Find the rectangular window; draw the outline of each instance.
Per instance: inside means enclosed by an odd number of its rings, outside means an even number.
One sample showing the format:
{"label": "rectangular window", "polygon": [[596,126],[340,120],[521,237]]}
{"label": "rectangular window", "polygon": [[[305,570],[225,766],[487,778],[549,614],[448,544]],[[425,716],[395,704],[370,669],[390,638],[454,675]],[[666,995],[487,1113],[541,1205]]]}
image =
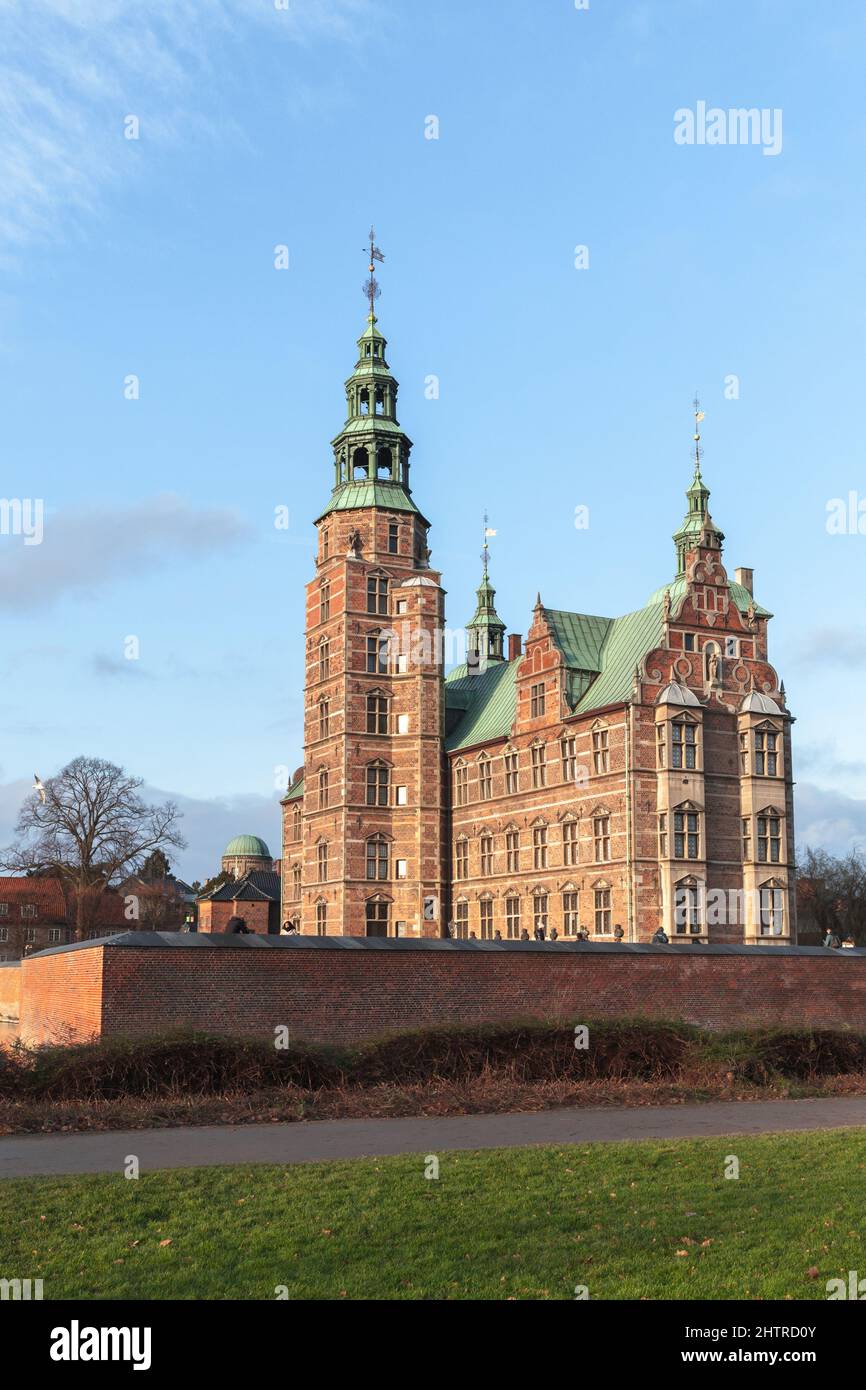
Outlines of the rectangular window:
{"label": "rectangular window", "polygon": [[699,888],[695,885],[677,886],[675,893],[674,926],[676,935],[700,936],[702,928],[701,907],[701,897]]}
{"label": "rectangular window", "polygon": [[740,767],[742,775],[748,775],[749,769],[749,754],[748,735],[742,732],[739,737],[740,747]]}
{"label": "rectangular window", "polygon": [[532,746],[531,753],[532,783],[533,788],[543,788],[546,784],[546,750],[544,745],[538,744]]}
{"label": "rectangular window", "polygon": [[388,539],[388,552],[395,555],[398,554],[399,546],[399,531],[398,524],[389,524]]}
{"label": "rectangular window", "polygon": [[367,733],[372,734],[385,735],[388,731],[388,702],[386,697],[378,695],[368,695],[367,700],[367,719],[366,723]]}
{"label": "rectangular window", "polygon": [[329,804],[329,773],[325,769],[319,772],[318,801],[319,810],[327,809]]}
{"label": "rectangular window", "polygon": [[62,939],[62,928],[52,928],[49,930],[48,937],[49,943],[59,943]]}
{"label": "rectangular window", "polygon": [[514,794],[518,792],[519,784],[518,753],[505,754],[505,767],[506,789],[507,794]]}
{"label": "rectangular window", "polygon": [[323,581],[320,591],[320,620],[323,622],[328,620],[330,616],[330,584]]}
{"label": "rectangular window", "polygon": [[301,875],[301,867],[297,865],[292,868],[292,889],[294,901],[299,901],[301,897],[301,886],[302,882]]}
{"label": "rectangular window", "polygon": [[751,860],[751,826],[749,818],[743,818],[741,823],[742,837],[742,853],[744,862]]}
{"label": "rectangular window", "polygon": [[602,862],[609,861],[611,857],[610,830],[610,816],[601,816],[593,818],[593,830],[595,862]]}
{"label": "rectangular window", "polygon": [[455,926],[458,938],[464,939],[468,937],[468,914],[469,906],[467,901],[461,901],[456,904]]}
{"label": "rectangular window", "polygon": [[330,646],[328,641],[322,641],[319,646],[319,681],[327,680],[330,674]]}
{"label": "rectangular window", "polygon": [[330,534],[328,530],[323,530],[322,535],[322,561],[328,561],[330,554]]}
{"label": "rectangular window", "polygon": [[0,918],[8,916],[8,910],[9,904],[6,902],[0,902]]}
{"label": "rectangular window", "polygon": [[479,904],[480,910],[480,933],[481,939],[493,939],[494,932],[493,911],[494,904],[492,900],[488,899],[482,899]]}
{"label": "rectangular window", "polygon": [[696,769],[696,725],[682,721],[675,721],[672,726],[672,767],[678,769]]}
{"label": "rectangular window", "polygon": [[455,849],[455,877],[460,880],[468,878],[468,840],[458,840]]}
{"label": "rectangular window", "polygon": [[404,806],[408,804],[408,788],[405,786],[397,786],[396,791],[395,804],[399,806]]}
{"label": "rectangular window", "polygon": [[25,904],[21,906],[20,915],[22,919],[35,919],[37,915],[37,908],[35,904]]}
{"label": "rectangular window", "polygon": [[576,739],[573,735],[561,739],[562,775],[563,782],[575,782],[577,778]]}
{"label": "rectangular window", "polygon": [[547,826],[537,826],[533,828],[533,863],[535,869],[547,869]]}
{"label": "rectangular window", "polygon": [[492,771],[490,759],[485,757],[479,761],[479,798],[485,800],[492,798]]}
{"label": "rectangular window", "polygon": [[548,924],[548,905],[549,901],[548,894],[539,892],[533,895],[533,919],[534,931],[537,937],[546,935]]}
{"label": "rectangular window", "polygon": [[544,716],[545,712],[545,687],[544,683],[538,683],[531,686],[531,718],[535,719]]}
{"label": "rectangular window", "polygon": [[607,935],[611,933],[611,891],[607,888],[594,890],[594,929],[596,935]]}
{"label": "rectangular window", "polygon": [[577,864],[579,859],[578,824],[577,820],[566,820],[562,825],[563,861],[564,866],[572,866]]}
{"label": "rectangular window", "polygon": [[330,706],[328,700],[322,700],[319,704],[319,737],[322,739],[329,737],[330,729]]}
{"label": "rectangular window", "polygon": [[520,899],[516,896],[510,896],[505,899],[506,931],[507,938],[513,940],[520,939]]}
{"label": "rectangular window", "polygon": [[376,634],[366,637],[366,669],[369,674],[388,674],[389,640]]}
{"label": "rectangular window", "polygon": [[594,730],[592,735],[593,751],[593,762],[595,775],[606,774],[609,770],[609,752],[608,729]]}
{"label": "rectangular window", "polygon": [[8,935],[9,929],[5,926],[0,927],[0,941],[7,942],[9,938]]}
{"label": "rectangular window", "polygon": [[482,876],[490,876],[493,871],[493,854],[494,844],[492,836],[482,836],[480,843],[480,869]]}
{"label": "rectangular window", "polygon": [[737,637],[725,637],[725,656],[728,658],[737,658],[739,655],[739,645]]}
{"label": "rectangular window", "polygon": [[317,874],[319,883],[323,883],[327,881],[328,875],[328,847],[327,843],[320,843],[317,847]]}
{"label": "rectangular window", "polygon": [[370,576],[367,581],[367,612],[371,614],[386,615],[388,611],[388,581],[386,577]]}
{"label": "rectangular window", "polygon": [[774,815],[759,815],[757,819],[757,831],[758,861],[764,863],[780,863],[781,842],[780,829],[781,823],[779,817]]}
{"label": "rectangular window", "polygon": [[667,821],[667,814],[663,813],[659,815],[659,854],[660,858],[666,858],[668,850]]}
{"label": "rectangular window", "polygon": [[699,820],[698,812],[674,812],[674,857],[680,859],[700,859]]}
{"label": "rectangular window", "polygon": [[366,772],[366,805],[371,806],[388,806],[389,778],[389,770],[387,766],[379,764],[369,765]]}
{"label": "rectangular window", "polygon": [[569,936],[576,936],[579,925],[579,896],[577,892],[565,892],[563,896],[563,919],[564,935]]}
{"label": "rectangular window", "polygon": [[409,733],[410,723],[408,714],[399,714],[397,717],[397,734],[404,735]]}
{"label": "rectangular window", "polygon": [[663,724],[659,724],[656,731],[657,747],[657,766],[663,769],[667,766],[666,755],[666,726]]}
{"label": "rectangular window", "polygon": [[404,859],[397,859],[395,865],[396,878],[399,880],[405,880],[407,877],[407,861]]}
{"label": "rectangular window", "polygon": [[34,943],[36,939],[36,927],[29,927],[25,929],[25,943]]}
{"label": "rectangular window", "polygon": [[515,830],[506,832],[507,872],[512,873],[519,872],[520,849],[519,840],[519,832]]}
{"label": "rectangular window", "polygon": [[460,766],[455,769],[455,801],[458,806],[467,804],[468,800],[468,766]]}
{"label": "rectangular window", "polygon": [[374,838],[367,841],[366,860],[366,876],[368,880],[386,880],[388,876],[388,867],[389,851],[388,842],[383,839]]}
{"label": "rectangular window", "polygon": [[778,734],[773,731],[765,731],[755,730],[755,775],[773,777],[778,776]]}
{"label": "rectangular window", "polygon": [[405,599],[398,599],[396,603],[396,611],[397,615],[405,615],[408,611],[408,601]]}
{"label": "rectangular window", "polygon": [[783,934],[784,928],[784,894],[781,889],[770,887],[761,887],[760,892],[760,935],[765,936],[778,936]]}
{"label": "rectangular window", "polygon": [[684,650],[688,652],[693,652],[695,649],[695,637],[693,633],[686,633],[684,636]]}

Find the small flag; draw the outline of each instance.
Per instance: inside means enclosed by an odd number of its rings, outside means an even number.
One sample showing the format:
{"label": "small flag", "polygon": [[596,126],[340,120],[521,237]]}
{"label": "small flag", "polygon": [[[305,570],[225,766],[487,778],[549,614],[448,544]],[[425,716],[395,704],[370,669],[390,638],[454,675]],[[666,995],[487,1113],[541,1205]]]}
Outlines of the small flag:
{"label": "small flag", "polygon": [[497,534],[497,530],[490,528],[485,528],[485,538],[495,537]]}
{"label": "small flag", "polygon": [[705,413],[702,411],[698,411],[695,418],[697,423],[702,422],[705,418]]}

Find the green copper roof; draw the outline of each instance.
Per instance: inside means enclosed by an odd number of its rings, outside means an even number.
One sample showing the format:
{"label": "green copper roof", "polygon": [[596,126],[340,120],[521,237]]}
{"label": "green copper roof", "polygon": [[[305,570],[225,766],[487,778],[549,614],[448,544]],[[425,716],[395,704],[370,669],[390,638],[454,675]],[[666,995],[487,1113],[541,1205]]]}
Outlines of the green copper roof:
{"label": "green copper roof", "polygon": [[[773,616],[768,610],[753,600],[752,596],[744,586],[729,579],[728,587],[732,600],[742,614],[747,614],[750,606],[754,601],[754,608],[756,615],[769,618]],[[684,575],[680,575],[655,591],[648,600],[649,604],[663,602],[666,590],[669,591],[673,607],[684,597],[687,586],[687,580]]]}
{"label": "green copper roof", "polygon": [[304,775],[302,774],[295,782],[291,784],[283,800],[286,801],[298,799],[303,796],[304,786]]}
{"label": "green copper roof", "polygon": [[267,844],[259,837],[252,835],[240,835],[231,840],[224,851],[224,857],[231,856],[256,856],[270,859],[271,855]]}
{"label": "green copper roof", "polygon": [[471,673],[465,664],[457,667],[448,674],[445,684],[447,719],[452,725],[451,732],[446,735],[446,750],[457,749],[507,735],[513,722],[516,708],[515,680],[520,661],[494,662]]}
{"label": "green copper roof", "polygon": [[407,491],[400,484],[389,481],[360,480],[356,482],[349,482],[336,489],[321,515],[324,516],[336,511],[343,511],[375,506],[422,515]]}
{"label": "green copper roof", "polygon": [[[608,705],[628,701],[632,695],[634,671],[646,654],[660,644],[663,634],[663,605],[659,602],[631,614],[615,619],[548,609],[543,611],[568,667],[567,691],[574,713],[584,714]],[[463,665],[447,675],[445,686],[449,730],[445,742],[449,752],[508,736],[516,714],[516,676],[520,660],[493,664],[476,674],[470,674]]]}

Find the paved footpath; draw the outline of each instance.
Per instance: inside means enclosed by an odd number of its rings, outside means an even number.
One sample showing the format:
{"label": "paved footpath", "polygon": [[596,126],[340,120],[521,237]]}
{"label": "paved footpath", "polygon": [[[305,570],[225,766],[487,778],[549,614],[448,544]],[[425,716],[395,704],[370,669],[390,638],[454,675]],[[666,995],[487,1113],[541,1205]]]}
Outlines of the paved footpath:
{"label": "paved footpath", "polygon": [[540,1112],[425,1118],[343,1120],[75,1134],[56,1134],[0,1138],[0,1178],[121,1171],[127,1155],[137,1155],[141,1171],[223,1164],[284,1164],[413,1153],[426,1154],[457,1150],[721,1136],[866,1126],[866,1097],[760,1102],[738,1102],[631,1108],[567,1108]]}

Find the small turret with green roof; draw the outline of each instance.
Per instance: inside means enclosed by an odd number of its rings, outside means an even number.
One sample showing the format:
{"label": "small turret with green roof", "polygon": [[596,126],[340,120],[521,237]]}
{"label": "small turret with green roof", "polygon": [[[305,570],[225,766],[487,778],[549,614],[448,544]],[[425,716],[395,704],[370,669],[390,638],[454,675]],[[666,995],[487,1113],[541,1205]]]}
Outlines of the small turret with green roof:
{"label": "small turret with green roof", "polygon": [[483,574],[481,583],[477,591],[477,604],[475,614],[466,629],[468,661],[470,665],[483,665],[504,660],[503,647],[505,625],[499,617],[495,607],[495,590],[489,580],[489,553],[488,538],[492,533],[487,526],[487,516],[484,520]]}

